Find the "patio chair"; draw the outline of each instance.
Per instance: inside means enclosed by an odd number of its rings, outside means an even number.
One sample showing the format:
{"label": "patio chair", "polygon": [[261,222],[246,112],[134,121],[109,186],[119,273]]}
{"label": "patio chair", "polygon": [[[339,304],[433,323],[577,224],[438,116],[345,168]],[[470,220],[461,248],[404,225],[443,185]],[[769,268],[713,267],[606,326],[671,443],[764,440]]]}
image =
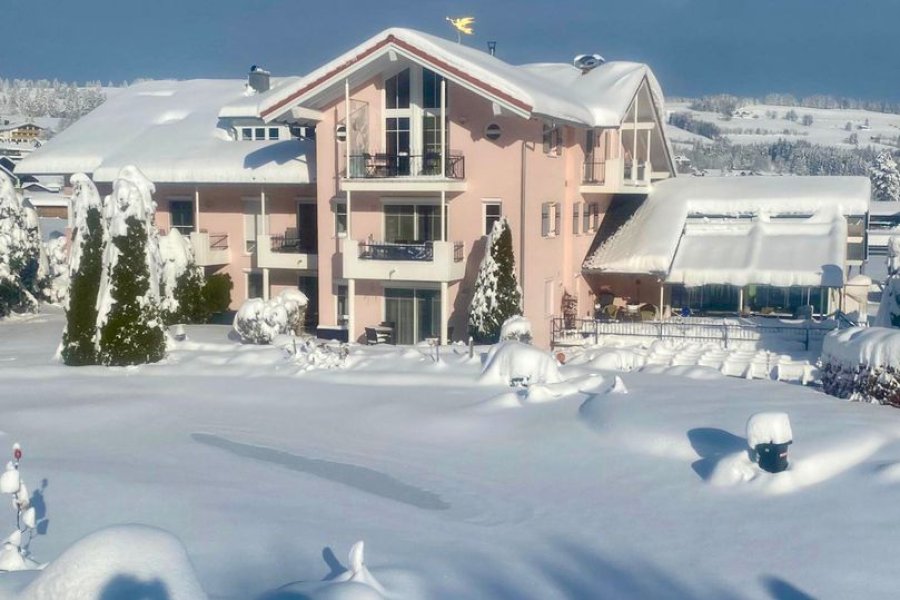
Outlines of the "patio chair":
{"label": "patio chair", "polygon": [[608,304],[603,310],[606,316],[609,320],[614,321],[618,320],[620,309],[617,305],[613,304]]}
{"label": "patio chair", "polygon": [[384,343],[378,333],[374,328],[370,327],[365,327],[366,341],[368,345],[376,345],[382,343]]}

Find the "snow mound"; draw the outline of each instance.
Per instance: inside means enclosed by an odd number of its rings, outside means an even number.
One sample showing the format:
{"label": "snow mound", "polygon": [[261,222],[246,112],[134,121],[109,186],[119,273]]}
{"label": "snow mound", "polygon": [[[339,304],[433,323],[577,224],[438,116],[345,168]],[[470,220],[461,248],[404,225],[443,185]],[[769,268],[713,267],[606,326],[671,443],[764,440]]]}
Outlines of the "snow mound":
{"label": "snow mound", "polygon": [[752,415],[747,422],[746,428],[747,442],[751,449],[761,444],[769,443],[780,444],[788,443],[794,440],[788,415],[782,412],[763,412]]}
{"label": "snow mound", "polygon": [[348,569],[330,581],[318,582],[305,582],[293,584],[279,589],[276,593],[263,598],[294,598],[293,593],[299,594],[295,598],[307,600],[383,600],[388,596],[384,588],[369,571],[364,562],[364,541],[358,541],[352,547],[349,554]]}
{"label": "snow mound", "polygon": [[720,371],[711,367],[695,365],[676,365],[672,366],[652,365],[647,365],[641,369],[641,372],[646,373],[685,377],[690,379],[699,380],[717,380],[726,377]]}
{"label": "snow mound", "polygon": [[530,320],[523,316],[516,316],[508,317],[501,326],[500,340],[504,341],[509,340],[514,340],[524,342],[530,342],[532,338],[532,326]]}
{"label": "snow mound", "polygon": [[185,548],[174,535],[159,529],[138,525],[123,525],[103,529],[86,536],[71,546],[42,572],[23,592],[20,600],[134,600],[144,598],[165,598],[169,600],[199,600],[207,598],[199,583]]}
{"label": "snow mound", "polygon": [[478,381],[484,384],[494,384],[509,385],[515,381],[530,384],[548,384],[559,383],[563,380],[556,359],[548,353],[526,344],[515,341],[506,341],[492,346],[486,357],[485,365]]}
{"label": "snow mound", "polygon": [[833,332],[827,335],[824,340],[822,355],[822,363],[841,364],[850,367],[856,367],[860,365],[900,367],[900,330],[883,327],[856,327]]}
{"label": "snow mound", "polygon": [[623,380],[618,376],[616,376],[612,388],[608,391],[611,393],[623,394],[627,394],[628,390]]}

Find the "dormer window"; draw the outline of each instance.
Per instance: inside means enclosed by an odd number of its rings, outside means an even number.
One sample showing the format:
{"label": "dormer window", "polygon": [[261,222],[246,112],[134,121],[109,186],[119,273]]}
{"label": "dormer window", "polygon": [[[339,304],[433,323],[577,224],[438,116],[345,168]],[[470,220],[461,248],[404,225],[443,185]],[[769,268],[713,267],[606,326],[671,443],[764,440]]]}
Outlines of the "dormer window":
{"label": "dormer window", "polygon": [[236,137],[238,132],[240,141],[276,141],[282,139],[282,127],[242,127],[236,130]]}
{"label": "dormer window", "polygon": [[253,139],[253,133],[252,128],[242,128],[241,131],[241,139],[245,141],[248,141]]}

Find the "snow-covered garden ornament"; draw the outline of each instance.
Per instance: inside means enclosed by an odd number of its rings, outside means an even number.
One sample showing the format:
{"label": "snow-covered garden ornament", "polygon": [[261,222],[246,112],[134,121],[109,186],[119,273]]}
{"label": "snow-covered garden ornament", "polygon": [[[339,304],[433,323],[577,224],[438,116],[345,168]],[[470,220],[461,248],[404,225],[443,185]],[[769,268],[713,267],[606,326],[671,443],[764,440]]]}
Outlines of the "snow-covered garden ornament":
{"label": "snow-covered garden ornament", "polygon": [[[13,507],[16,511],[16,528],[2,543],[0,550],[0,571],[18,571],[35,569],[39,567],[38,563],[31,559],[27,547],[37,525],[35,508],[32,506],[27,488],[20,475],[19,468],[19,463],[22,457],[21,447],[17,442],[13,447],[13,460],[8,462],[4,471],[0,478],[0,493],[11,494]],[[28,542],[23,542],[28,535]]]}
{"label": "snow-covered garden ornament", "polygon": [[764,412],[752,415],[747,422],[746,431],[748,444],[752,458],[756,461],[761,469],[771,473],[778,473],[788,469],[788,446],[794,441],[788,414],[781,412]]}

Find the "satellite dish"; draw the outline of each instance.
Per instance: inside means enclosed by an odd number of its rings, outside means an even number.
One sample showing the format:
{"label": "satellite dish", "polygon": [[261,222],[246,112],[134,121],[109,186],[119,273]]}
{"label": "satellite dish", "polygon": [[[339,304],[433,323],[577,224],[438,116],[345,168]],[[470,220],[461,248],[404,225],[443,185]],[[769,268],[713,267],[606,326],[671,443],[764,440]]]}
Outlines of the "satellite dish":
{"label": "satellite dish", "polygon": [[573,65],[581,70],[583,73],[591,70],[601,65],[606,62],[604,58],[597,54],[583,54],[575,57],[573,61]]}

